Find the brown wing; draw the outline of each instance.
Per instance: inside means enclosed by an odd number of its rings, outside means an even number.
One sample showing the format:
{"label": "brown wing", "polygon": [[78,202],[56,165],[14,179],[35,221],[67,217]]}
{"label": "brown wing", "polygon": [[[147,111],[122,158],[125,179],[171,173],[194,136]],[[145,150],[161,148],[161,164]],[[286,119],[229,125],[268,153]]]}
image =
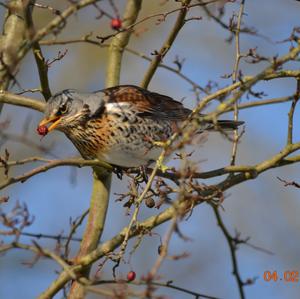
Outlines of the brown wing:
{"label": "brown wing", "polygon": [[136,86],[130,85],[121,85],[119,86],[113,87],[102,90],[108,98],[108,103],[120,103],[125,102],[132,103],[140,113],[138,113],[145,117],[149,117],[153,118],[171,120],[184,120],[192,111],[183,106],[180,102],[176,101],[170,97],[149,91],[145,89]]}

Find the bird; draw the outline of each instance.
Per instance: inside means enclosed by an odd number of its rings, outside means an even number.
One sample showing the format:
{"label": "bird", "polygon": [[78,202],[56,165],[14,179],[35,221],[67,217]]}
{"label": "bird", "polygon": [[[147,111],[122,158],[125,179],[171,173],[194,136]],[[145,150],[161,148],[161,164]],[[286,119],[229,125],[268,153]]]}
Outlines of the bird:
{"label": "bird", "polygon": [[[55,129],[64,133],[76,147],[84,159],[98,159],[118,167],[130,168],[144,166],[158,159],[163,148],[158,144],[169,139],[188,118],[192,111],[179,102],[170,97],[133,85],[119,85],[93,92],[80,92],[74,89],[67,89],[57,93],[50,98],[46,104],[44,117],[40,122],[38,128],[46,128],[46,134]],[[235,130],[245,122],[230,120],[218,120],[217,125],[210,121],[202,121],[199,125],[199,132],[210,130]]]}

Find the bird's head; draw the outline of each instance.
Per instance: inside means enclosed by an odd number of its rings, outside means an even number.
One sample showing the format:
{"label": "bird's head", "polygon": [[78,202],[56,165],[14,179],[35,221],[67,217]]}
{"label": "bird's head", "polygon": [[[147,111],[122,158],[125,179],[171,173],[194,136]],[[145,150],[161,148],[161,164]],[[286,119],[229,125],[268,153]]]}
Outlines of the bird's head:
{"label": "bird's head", "polygon": [[99,93],[80,93],[75,90],[68,89],[63,91],[56,94],[50,98],[46,105],[44,118],[40,122],[39,126],[45,126],[50,124],[47,131],[49,132],[55,129],[65,132],[79,125],[81,125],[94,115],[98,111],[103,110],[104,104],[102,97]]}

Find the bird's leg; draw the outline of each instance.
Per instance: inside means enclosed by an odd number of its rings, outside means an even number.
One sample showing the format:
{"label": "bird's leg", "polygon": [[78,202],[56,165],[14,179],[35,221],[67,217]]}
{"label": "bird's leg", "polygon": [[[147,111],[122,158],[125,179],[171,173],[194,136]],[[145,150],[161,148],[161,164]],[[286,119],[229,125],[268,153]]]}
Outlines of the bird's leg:
{"label": "bird's leg", "polygon": [[144,182],[147,183],[148,181],[148,176],[146,171],[147,167],[148,166],[143,165],[138,168],[138,172],[135,178],[136,182],[140,184]]}
{"label": "bird's leg", "polygon": [[139,170],[140,170],[141,175],[143,178],[145,183],[149,182],[148,181],[148,177],[147,173],[146,169],[147,171],[147,166],[143,165],[144,166],[140,166]]}

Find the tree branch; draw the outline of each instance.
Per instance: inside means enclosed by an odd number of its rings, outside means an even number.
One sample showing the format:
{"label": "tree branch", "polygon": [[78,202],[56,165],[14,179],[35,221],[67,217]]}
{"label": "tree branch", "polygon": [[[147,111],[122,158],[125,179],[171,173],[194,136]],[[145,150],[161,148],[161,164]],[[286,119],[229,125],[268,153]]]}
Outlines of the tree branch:
{"label": "tree branch", "polygon": [[[241,53],[240,46],[240,36],[242,20],[243,14],[244,14],[245,0],[242,0],[241,2],[239,11],[237,19],[237,24],[235,30],[235,52],[236,50],[235,61],[232,76],[232,82],[234,83],[238,80],[239,66],[240,62],[243,56]],[[234,131],[234,138],[233,142],[231,160],[230,164],[234,166],[236,158],[237,152],[238,142],[240,138],[240,135],[237,128]],[[234,107],[234,121],[238,121],[239,110],[238,109],[238,102],[235,102]]]}
{"label": "tree branch", "polygon": [[[96,248],[102,234],[104,226],[109,199],[109,194],[111,182],[111,172],[106,169],[100,168],[94,168],[94,176],[93,189],[89,213],[88,221],[81,244],[79,253],[76,258],[78,260],[88,254]],[[119,84],[122,58],[124,50],[128,43],[132,32],[131,31],[127,31],[121,33],[113,38],[109,50],[109,57],[107,66],[106,87],[113,86]],[[141,5],[142,0],[128,0],[126,6],[123,18],[125,21],[125,26],[129,26],[134,23],[137,18]],[[76,299],[83,298],[85,290],[83,286],[77,282],[73,282],[68,299]],[[83,269],[82,275],[88,277],[89,275],[91,264]]]}
{"label": "tree branch", "polygon": [[[34,41],[33,43],[32,41],[32,49],[35,60],[37,65],[38,71],[41,87],[41,91],[46,101],[51,97],[51,93],[49,85],[48,72],[48,66],[45,61],[40,45],[38,41]],[[32,1],[31,5],[31,10],[27,12],[26,19],[27,27],[29,39],[32,39],[35,33],[35,29],[32,17],[32,13],[34,8],[35,1]]]}
{"label": "tree branch", "polygon": [[[10,82],[15,79],[15,74],[19,61],[17,58],[21,47],[24,47],[24,43],[26,42],[26,29],[25,16],[29,7],[29,1],[15,0],[11,0],[6,4],[7,8],[7,13],[4,19],[3,34],[0,38],[0,91],[7,90]],[[0,102],[0,114],[3,106]]]}
{"label": "tree branch", "polygon": [[[285,165],[284,161],[288,161],[287,164],[300,160],[300,156],[296,156],[289,158],[285,158],[290,154],[300,149],[300,142],[292,145],[287,146],[280,152],[269,159],[249,168],[249,172],[245,172],[229,177],[222,182],[216,185],[213,185],[202,192],[202,196],[206,197],[212,194],[217,190],[223,192],[230,188],[243,182],[254,178],[269,169]],[[90,264],[113,251],[122,244],[128,230],[128,227],[124,227],[118,234],[111,239],[103,243],[96,249],[79,260],[77,265],[73,266],[71,269],[75,272],[81,271],[84,267]],[[160,213],[140,222],[138,228],[133,229],[130,231],[129,238],[132,238],[140,234],[141,230],[146,231],[150,231],[154,228],[169,220],[176,215],[178,209],[189,211],[191,203],[188,200],[184,201],[176,202],[176,210],[173,205]],[[67,272],[63,271],[55,282],[50,286],[48,290],[41,295],[38,299],[47,299],[57,293],[71,278]],[[204,202],[200,200],[192,204],[198,205]]]}
{"label": "tree branch", "polygon": [[[71,159],[57,160],[51,160],[46,164],[35,168],[21,175],[14,177],[10,177],[0,182],[0,190],[5,188],[6,187],[15,183],[19,182],[23,183],[30,178],[40,173],[48,171],[50,169],[61,166],[75,166],[79,167],[88,166],[96,166],[104,168],[107,170],[111,171],[112,167],[108,164],[104,162],[97,160],[87,160],[75,158]],[[33,161],[41,161],[37,159]],[[24,161],[25,164],[28,161]],[[9,163],[8,166],[10,166]],[[21,164],[23,163],[18,163]]]}
{"label": "tree branch", "polygon": [[294,112],[297,104],[299,100],[300,94],[300,77],[298,77],[296,81],[296,91],[291,105],[290,110],[288,114],[288,131],[287,144],[292,144],[293,142],[293,128]]}
{"label": "tree branch", "polygon": [[182,0],[181,5],[183,9],[180,10],[176,21],[169,35],[160,50],[156,53],[155,57],[152,61],[140,85],[144,88],[147,88],[158,66],[167,53],[171,47],[177,36],[180,30],[183,26],[185,23],[185,17],[188,11],[187,6],[190,4],[191,0]]}
{"label": "tree branch", "polygon": [[229,247],[231,256],[232,264],[232,269],[233,267],[232,273],[234,276],[237,282],[238,287],[240,296],[240,299],[244,299],[245,297],[244,288],[243,290],[244,283],[241,278],[239,271],[237,258],[236,249],[236,245],[234,242],[233,238],[228,231],[223,221],[219,212],[218,207],[213,207],[213,208],[217,221],[217,222],[225,237]]}
{"label": "tree branch", "polygon": [[15,105],[28,108],[42,112],[44,112],[45,107],[45,103],[29,98],[11,93],[1,90],[0,91],[0,105],[4,103]]}
{"label": "tree branch", "polygon": [[[184,293],[195,296],[195,299],[199,298],[214,299],[219,299],[219,298],[192,291],[186,288],[183,288],[176,285],[174,285],[172,281],[165,282],[153,281],[142,281],[144,280],[138,281],[133,281],[129,282],[125,280],[118,281],[114,280],[101,280],[93,283],[93,285],[115,284],[119,284],[118,283],[122,284],[127,283],[125,284],[139,285],[137,286],[144,285],[148,285],[159,286],[176,290],[181,292]],[[92,287],[88,286],[87,288],[88,290]]]}
{"label": "tree branch", "polygon": [[[114,37],[109,47],[109,57],[106,70],[106,87],[114,86],[119,84],[120,78],[121,66],[121,62],[123,55],[125,49],[129,41],[129,39],[132,33],[131,31],[124,31]],[[128,0],[127,3],[123,18],[125,27],[129,26],[135,22],[137,18],[139,11],[141,7],[142,0]]]}

